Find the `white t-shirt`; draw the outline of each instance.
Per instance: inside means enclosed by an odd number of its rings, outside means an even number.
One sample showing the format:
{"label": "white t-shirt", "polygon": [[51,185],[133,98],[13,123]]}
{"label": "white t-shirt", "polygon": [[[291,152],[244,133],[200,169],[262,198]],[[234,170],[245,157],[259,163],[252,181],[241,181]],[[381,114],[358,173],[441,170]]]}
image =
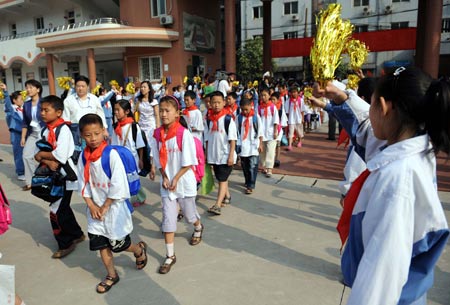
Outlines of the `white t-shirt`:
{"label": "white t-shirt", "polygon": [[65,121],[69,121],[72,123],[79,123],[79,121],[84,115],[89,114],[96,114],[100,116],[102,120],[104,127],[107,128],[107,125],[105,117],[104,111],[99,100],[94,94],[88,93],[85,100],[80,99],[77,94],[69,95],[64,101],[64,109],[62,117]]}
{"label": "white t-shirt", "polygon": [[[259,154],[258,150],[260,142],[260,137],[263,137],[262,122],[260,116],[256,114],[257,116],[257,131],[254,129],[253,118],[252,116],[247,118],[247,117],[242,116],[242,125],[240,128],[239,138],[238,141],[238,145],[241,145],[241,150],[240,157],[258,156]],[[242,139],[245,132],[245,124],[246,120],[249,120],[249,132],[247,137],[244,141]]]}
{"label": "white t-shirt", "polygon": [[224,97],[226,97],[228,93],[229,92],[233,89],[232,88],[228,82],[227,80],[221,80],[218,85],[218,89],[217,90],[223,93]]}
{"label": "white t-shirt", "polygon": [[[168,153],[167,166],[166,164],[165,172],[170,182],[180,170],[183,167],[197,165],[196,153],[194,140],[192,135],[186,128],[183,133],[182,144],[182,150],[179,149],[176,136],[166,141],[166,145]],[[171,200],[174,200],[178,198],[191,197],[195,197],[197,193],[195,174],[191,168],[185,174],[181,176],[177,183],[177,187],[174,193],[162,187],[163,180],[161,176],[161,184],[160,191],[162,197],[167,197]],[[150,146],[153,153],[155,168],[160,169],[161,167],[159,150],[161,143],[157,143],[156,139],[152,137],[150,142]]]}
{"label": "white t-shirt", "polygon": [[[267,112],[267,117],[265,117],[265,113],[266,109],[263,107],[259,108],[259,110],[258,114],[260,115],[262,123],[263,141],[275,140],[274,139],[274,126],[275,124],[279,125],[279,118],[277,109],[275,105],[267,107],[268,113]],[[273,112],[272,114],[272,110],[273,108]]]}
{"label": "white t-shirt", "polygon": [[158,101],[154,98],[151,103],[147,101],[136,101],[134,105],[138,104],[139,118],[139,122],[138,122],[141,129],[145,131],[147,138],[151,138],[153,130],[156,128],[155,112],[154,107],[158,105]]}
{"label": "white t-shirt", "polygon": [[[209,126],[206,126],[204,135],[205,137],[205,142],[208,142],[207,161],[208,164],[226,164],[230,153],[230,145],[229,141],[233,140],[237,140],[237,133],[235,120],[231,119],[229,125],[228,136],[225,129],[225,116],[222,116],[218,121],[218,131],[210,131],[210,129],[213,125],[212,121],[209,122]],[[235,163],[237,159],[236,153],[233,153],[234,160],[233,162]]]}
{"label": "white t-shirt", "polygon": [[304,112],[305,111],[303,99],[299,96],[295,102],[297,106],[296,108],[293,101],[295,100],[287,99],[285,106],[285,108],[288,118],[288,124],[301,124],[303,121],[302,112]]}
{"label": "white t-shirt", "polygon": [[193,136],[197,138],[201,141],[203,141],[203,134],[204,128],[203,117],[201,111],[197,109],[189,111],[189,117],[185,115],[183,115],[188,125],[191,129],[195,127],[196,131],[191,131]]}
{"label": "white t-shirt", "polygon": [[117,145],[124,146],[131,151],[136,162],[137,168],[139,168],[139,155],[137,150],[141,148],[145,147],[145,145],[139,125],[136,124],[137,130],[136,139],[136,143],[133,138],[132,126],[131,124],[127,124],[122,127],[122,137],[125,138],[127,135],[127,139],[120,139],[114,130],[111,140],[111,145]]}
{"label": "white t-shirt", "polygon": [[[84,190],[82,196],[91,198],[97,206],[102,206],[108,197],[115,200],[111,205],[103,220],[97,220],[92,218],[88,207],[86,208],[88,224],[88,232],[92,234],[103,236],[113,240],[118,240],[123,238],[132,232],[133,228],[131,213],[125,201],[130,197],[129,188],[125,169],[118,153],[112,148],[110,155],[110,159],[111,179],[108,178],[102,167],[101,158],[94,162],[90,163],[90,179]],[[84,167],[81,155],[78,163],[79,177],[79,189],[80,195],[85,184],[84,175]]]}

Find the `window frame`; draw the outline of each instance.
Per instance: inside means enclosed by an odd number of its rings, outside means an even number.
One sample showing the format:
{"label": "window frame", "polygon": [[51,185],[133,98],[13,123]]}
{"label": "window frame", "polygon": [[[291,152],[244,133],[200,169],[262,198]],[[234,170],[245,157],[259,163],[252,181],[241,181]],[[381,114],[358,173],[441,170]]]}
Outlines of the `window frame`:
{"label": "window frame", "polygon": [[38,17],[35,17],[35,28],[37,31],[44,30],[45,28],[45,26],[44,17],[42,16]]}
{"label": "window frame", "polygon": [[398,29],[409,28],[409,21],[400,21],[396,22],[391,22],[391,29]]}
{"label": "window frame", "polygon": [[[299,14],[299,1],[288,1],[283,3],[283,15],[285,16],[290,15],[294,15]],[[296,4],[296,12],[293,12],[293,5]],[[287,9],[288,7],[288,11]]]}
{"label": "window frame", "polygon": [[40,66],[39,68],[38,66],[39,78],[42,85],[47,85],[49,84],[48,80],[48,76],[47,67],[45,66]]}
{"label": "window frame", "polygon": [[289,31],[287,32],[283,32],[283,35],[284,39],[294,39],[299,38],[299,34],[298,31]]}
{"label": "window frame", "polygon": [[368,0],[353,0],[353,7],[363,7],[368,6],[370,5],[370,1]]}
{"label": "window frame", "polygon": [[[141,80],[148,80],[151,82],[157,81],[159,82],[163,76],[163,69],[162,56],[160,55],[153,55],[151,56],[143,56],[138,58],[139,78]],[[152,71],[153,68],[151,64],[152,59],[155,59],[156,57],[159,61],[159,77],[155,77],[155,75],[152,75],[154,71]],[[148,59],[149,67],[149,77],[144,76],[143,65],[141,60]]]}
{"label": "window frame", "polygon": [[[150,0],[151,17],[154,18],[159,18],[159,17],[167,15],[167,4],[166,0]],[[161,7],[161,4],[164,4],[164,8]],[[156,10],[155,8],[156,5]],[[156,15],[155,13],[156,11]]]}
{"label": "window frame", "polygon": [[[259,19],[263,18],[263,6],[254,6],[253,9],[253,19]],[[255,16],[256,9],[258,12],[258,17]]]}
{"label": "window frame", "polygon": [[442,21],[441,29],[441,33],[449,33],[450,31],[450,18],[443,18]]}

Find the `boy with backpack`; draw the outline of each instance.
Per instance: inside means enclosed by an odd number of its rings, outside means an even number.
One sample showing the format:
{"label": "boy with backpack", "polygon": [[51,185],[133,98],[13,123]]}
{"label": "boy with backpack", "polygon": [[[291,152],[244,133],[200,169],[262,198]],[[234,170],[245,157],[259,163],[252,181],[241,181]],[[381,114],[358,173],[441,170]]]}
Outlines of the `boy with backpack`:
{"label": "boy with backpack", "polygon": [[245,188],[246,186],[245,194],[252,194],[253,190],[255,187],[259,161],[259,153],[261,153],[263,149],[263,136],[261,119],[252,107],[252,101],[245,98],[241,100],[240,107],[241,111],[237,118],[238,147],[240,147],[240,152],[241,164],[245,180]]}
{"label": "boy with backpack", "polygon": [[138,270],[142,270],[147,265],[147,244],[142,241],[137,244],[131,242],[130,234],[133,229],[131,213],[132,208],[129,202],[130,195],[134,194],[140,187],[136,164],[133,156],[127,148],[120,146],[109,146],[104,137],[104,128],[102,120],[97,114],[87,114],[79,120],[79,127],[81,136],[86,142],[86,146],[78,162],[79,178],[79,189],[83,198],[87,205],[88,234],[90,241],[90,251],[99,251],[103,263],[107,271],[107,275],[104,280],[97,285],[96,289],[97,293],[104,293],[110,290],[120,279],[113,262],[113,253],[119,253],[125,251],[133,253],[136,259],[135,263]]}
{"label": "boy with backpack", "polygon": [[195,92],[191,90],[187,90],[184,95],[184,99],[186,107],[182,112],[184,118],[187,124],[188,128],[191,132],[193,136],[200,140],[202,142],[204,127],[202,114],[195,103],[197,97]]}
{"label": "boy with backpack", "polygon": [[[69,128],[61,117],[64,109],[64,103],[58,96],[51,95],[41,99],[41,110],[40,114],[46,126],[41,132],[44,139],[51,145],[52,151],[39,151],[35,156],[36,160],[54,172],[63,170],[69,176],[69,171],[76,172],[75,166],[71,158],[75,150],[72,134]],[[76,190],[78,185],[75,177],[75,181],[71,181],[67,179],[62,197],[50,203],[50,221],[53,229],[53,233],[59,248],[52,256],[52,258],[63,258],[72,252],[75,248],[76,244],[84,240],[85,236],[76,219],[70,204],[73,190]],[[63,169],[60,168],[64,165]]]}
{"label": "boy with backpack", "polygon": [[222,92],[215,91],[210,94],[211,100],[211,108],[208,112],[207,124],[205,129],[206,163],[213,165],[213,168],[216,178],[219,182],[219,188],[216,203],[208,209],[208,212],[217,215],[221,215],[221,208],[223,204],[229,204],[231,200],[231,196],[228,187],[228,179],[237,158],[235,151],[235,147],[237,138],[236,125],[234,121],[224,108],[225,102]]}

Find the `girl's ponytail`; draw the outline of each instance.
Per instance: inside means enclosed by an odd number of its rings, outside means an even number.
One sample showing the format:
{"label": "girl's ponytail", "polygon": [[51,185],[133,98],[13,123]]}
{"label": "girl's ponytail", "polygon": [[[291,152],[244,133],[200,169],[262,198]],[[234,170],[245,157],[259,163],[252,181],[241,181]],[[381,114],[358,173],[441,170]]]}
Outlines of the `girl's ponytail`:
{"label": "girl's ponytail", "polygon": [[441,151],[445,152],[448,155],[450,155],[450,83],[445,79],[441,79],[432,82],[429,87],[424,98],[425,98],[426,111],[425,122],[425,128],[429,135],[432,142],[433,148],[436,154]]}

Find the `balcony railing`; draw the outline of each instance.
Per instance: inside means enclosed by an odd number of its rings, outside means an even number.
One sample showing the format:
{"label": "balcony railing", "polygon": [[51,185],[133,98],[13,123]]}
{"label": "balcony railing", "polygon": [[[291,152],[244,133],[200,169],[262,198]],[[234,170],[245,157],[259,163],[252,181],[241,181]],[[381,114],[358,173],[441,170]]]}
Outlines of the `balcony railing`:
{"label": "balcony railing", "polygon": [[50,28],[33,31],[16,34],[2,37],[0,37],[0,41],[4,41],[21,38],[58,32],[67,31],[80,28],[97,25],[104,24],[116,24],[128,26],[128,22],[115,18],[107,17],[99,18],[81,22],[72,24],[62,25]]}

